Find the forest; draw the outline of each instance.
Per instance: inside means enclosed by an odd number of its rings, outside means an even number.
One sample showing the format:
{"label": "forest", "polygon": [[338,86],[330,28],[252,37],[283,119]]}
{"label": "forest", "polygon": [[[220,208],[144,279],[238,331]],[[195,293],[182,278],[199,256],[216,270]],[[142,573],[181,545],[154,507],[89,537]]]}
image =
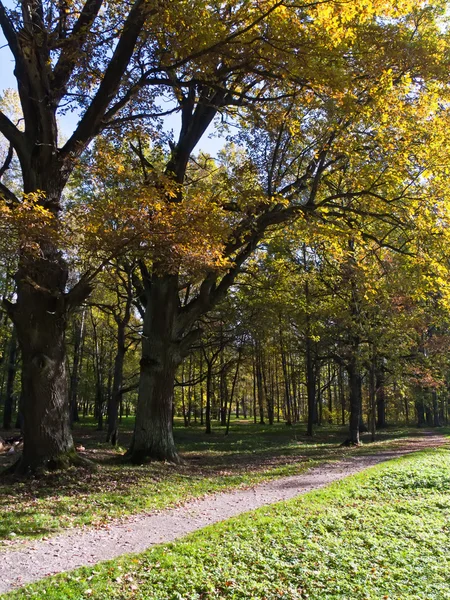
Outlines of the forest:
{"label": "forest", "polygon": [[[437,427],[448,423],[449,344],[448,211],[448,40],[446,3],[371,0],[360,4],[273,2],[202,2],[137,0],[133,4],[31,0],[0,6],[0,22],[17,87],[2,91],[0,129],[2,135],[1,198],[1,393],[4,429],[19,425],[23,435],[23,453],[13,469],[20,475],[79,463],[70,428],[81,417],[94,417],[110,443],[118,444],[118,425],[123,416],[135,416],[134,436],[125,456],[132,462],[179,459],[172,433],[173,416],[204,425],[207,434],[218,420],[223,426],[240,417],[264,424],[304,422],[309,436],[323,423],[348,425],[348,444],[358,445],[360,430],[375,431],[395,422]],[[211,134],[221,146],[214,156],[207,150]]]}
{"label": "forest", "polygon": [[0,0],[0,585],[9,598],[193,600],[235,599],[408,600],[449,599],[450,415],[450,12],[447,0],[171,0]]}

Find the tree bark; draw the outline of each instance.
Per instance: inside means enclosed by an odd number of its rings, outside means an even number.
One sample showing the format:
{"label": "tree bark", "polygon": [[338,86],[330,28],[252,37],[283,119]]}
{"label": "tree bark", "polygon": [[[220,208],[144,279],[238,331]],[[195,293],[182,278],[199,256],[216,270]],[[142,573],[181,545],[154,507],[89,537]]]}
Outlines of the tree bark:
{"label": "tree bark", "polygon": [[120,403],[122,395],[123,377],[123,370],[126,351],[125,336],[126,323],[122,321],[117,323],[117,340],[116,353],[114,361],[114,366],[112,390],[111,396],[108,399],[108,405],[107,409],[108,419],[108,425],[106,441],[111,443],[114,446],[118,444],[118,416]]}
{"label": "tree bark", "polygon": [[82,359],[82,345],[84,337],[85,314],[85,310],[83,310],[80,321],[77,319],[74,325],[75,329],[74,334],[74,352],[71,377],[70,380],[70,394],[71,416],[72,422],[78,422],[79,418],[77,402],[78,400],[78,387],[80,371],[80,366]]}
{"label": "tree bark", "polygon": [[386,415],[386,405],[385,382],[385,374],[383,365],[379,365],[376,372],[376,394],[377,416],[377,420],[376,425],[377,429],[387,428]]}
{"label": "tree bark", "polygon": [[16,358],[17,360],[17,336],[15,328],[13,328],[9,345],[6,388],[3,419],[3,428],[6,430],[10,429],[12,425],[13,401],[14,398],[13,393],[14,383],[17,370]]}
{"label": "tree bark", "polygon": [[67,278],[67,270],[64,262],[58,253],[49,251],[46,258],[22,257],[21,263],[17,276],[17,303],[9,307],[10,313],[17,330],[17,334],[22,356],[23,418],[24,447],[22,457],[12,470],[18,475],[32,473],[45,469],[53,469],[67,466],[77,460],[70,427],[70,406],[68,390],[66,364],[65,335],[68,312],[64,296],[64,290]]}
{"label": "tree bark", "polygon": [[212,394],[212,362],[207,361],[207,366],[206,389],[206,398],[205,421],[205,433],[210,435],[211,431],[211,416]]}
{"label": "tree bark", "polygon": [[360,437],[361,401],[362,378],[357,363],[356,358],[353,358],[348,365],[347,369],[349,380],[349,392],[350,414],[349,443],[353,445],[359,445],[360,441]]}
{"label": "tree bark", "polygon": [[432,396],[433,418],[433,427],[439,427],[441,426],[440,419],[438,401],[437,391],[434,389],[432,392]]}
{"label": "tree bark", "polygon": [[144,318],[142,342],[142,357],[140,363],[140,377],[134,434],[130,449],[127,454],[130,460],[135,463],[141,463],[146,459],[166,461],[178,463],[180,461],[174,442],[172,420],[175,376],[177,367],[181,362],[181,356],[176,343],[175,321],[178,302],[178,277],[174,275],[159,276],[153,275],[147,283],[147,303]]}
{"label": "tree bark", "polygon": [[263,368],[262,361],[262,354],[260,346],[258,342],[255,342],[255,366],[257,386],[257,394],[259,414],[259,422],[261,425],[265,425],[264,412],[264,407],[265,401],[263,381],[262,368]]}
{"label": "tree bark", "polygon": [[417,385],[415,392],[416,399],[415,404],[417,415],[417,427],[421,428],[426,425],[425,412],[424,395],[424,391]]}
{"label": "tree bark", "polygon": [[306,346],[306,372],[307,394],[307,436],[313,436],[313,427],[317,420],[316,415],[316,375],[311,343],[312,343],[308,332],[307,331]]}

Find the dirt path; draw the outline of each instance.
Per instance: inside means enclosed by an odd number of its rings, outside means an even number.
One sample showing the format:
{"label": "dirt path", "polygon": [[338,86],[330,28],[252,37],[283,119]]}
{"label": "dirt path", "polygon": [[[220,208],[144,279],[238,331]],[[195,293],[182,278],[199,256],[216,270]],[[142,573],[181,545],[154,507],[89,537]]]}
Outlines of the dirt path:
{"label": "dirt path", "polygon": [[278,501],[287,500],[325,486],[333,482],[390,459],[429,447],[436,447],[448,441],[444,436],[432,435],[409,442],[393,450],[383,451],[373,455],[350,456],[336,463],[324,464],[313,468],[301,475],[282,478],[247,489],[221,493],[190,501],[179,507],[165,510],[158,513],[138,515],[103,529],[74,530],[42,541],[27,542],[24,549],[2,552],[0,556],[0,594],[53,574],[71,570],[81,566],[88,566],[125,554],[141,552],[155,544],[172,541],[206,526]]}

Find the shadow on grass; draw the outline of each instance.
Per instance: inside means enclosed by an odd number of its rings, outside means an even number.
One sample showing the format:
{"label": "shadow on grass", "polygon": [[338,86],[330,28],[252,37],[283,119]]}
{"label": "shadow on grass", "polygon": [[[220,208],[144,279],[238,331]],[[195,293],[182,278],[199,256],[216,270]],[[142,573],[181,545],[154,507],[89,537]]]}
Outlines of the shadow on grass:
{"label": "shadow on grass", "polygon": [[[303,423],[288,428],[284,424],[258,425],[244,421],[233,422],[229,436],[224,436],[224,427],[217,427],[209,436],[198,426],[187,428],[177,425],[174,432],[177,446],[184,461],[183,465],[152,463],[140,466],[132,466],[123,462],[121,455],[131,439],[132,422],[127,421],[122,428],[120,442],[123,446],[119,452],[104,443],[105,432],[98,432],[92,423],[76,426],[73,433],[76,445],[84,448],[80,453],[99,465],[99,470],[92,472],[73,468],[63,472],[50,473],[45,478],[20,481],[0,481],[0,540],[10,540],[19,537],[39,537],[53,533],[61,529],[85,524],[101,525],[114,518],[141,511],[158,509],[194,496],[246,484],[252,484],[267,478],[300,472],[312,463],[339,459],[344,456],[374,452],[401,444],[407,439],[423,438],[423,431],[397,428],[388,429],[378,433],[376,442],[357,448],[341,448],[340,444],[346,435],[346,428],[331,426],[318,428],[314,437],[306,437]],[[2,455],[4,466],[12,460]]]}

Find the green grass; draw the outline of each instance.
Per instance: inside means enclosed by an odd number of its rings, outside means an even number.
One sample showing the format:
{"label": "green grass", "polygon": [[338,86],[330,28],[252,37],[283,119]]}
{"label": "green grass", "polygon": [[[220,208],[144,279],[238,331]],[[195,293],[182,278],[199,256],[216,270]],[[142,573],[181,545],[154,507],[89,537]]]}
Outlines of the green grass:
{"label": "green grass", "polygon": [[[75,439],[85,447],[84,455],[100,464],[97,472],[82,472],[75,470],[52,474],[45,478],[12,483],[0,481],[0,548],[14,546],[21,540],[48,536],[64,529],[85,525],[102,526],[113,519],[144,511],[159,509],[221,490],[251,485],[271,478],[300,473],[312,465],[325,460],[335,460],[349,453],[373,452],[386,445],[400,443],[405,438],[418,433],[410,430],[395,430],[380,434],[380,441],[355,449],[340,448],[339,444],[346,435],[341,428],[321,428],[313,439],[305,437],[303,424],[290,428],[280,424],[271,427],[239,422],[233,424],[230,435],[226,437],[222,428],[217,428],[211,436],[206,436],[200,428],[176,428],[175,437],[185,463],[181,466],[155,463],[134,467],[120,463],[116,452],[103,442],[104,433],[97,433],[92,423],[74,430]],[[126,443],[131,433],[131,423],[125,423],[122,439]]]}
{"label": "green grass", "polygon": [[175,543],[158,546],[140,555],[133,555],[48,579],[8,595],[9,600],[28,598],[67,599],[153,600],[274,599],[367,600],[450,600],[450,453],[447,448],[415,454],[371,468],[365,472],[294,500],[258,510],[202,530]]}

